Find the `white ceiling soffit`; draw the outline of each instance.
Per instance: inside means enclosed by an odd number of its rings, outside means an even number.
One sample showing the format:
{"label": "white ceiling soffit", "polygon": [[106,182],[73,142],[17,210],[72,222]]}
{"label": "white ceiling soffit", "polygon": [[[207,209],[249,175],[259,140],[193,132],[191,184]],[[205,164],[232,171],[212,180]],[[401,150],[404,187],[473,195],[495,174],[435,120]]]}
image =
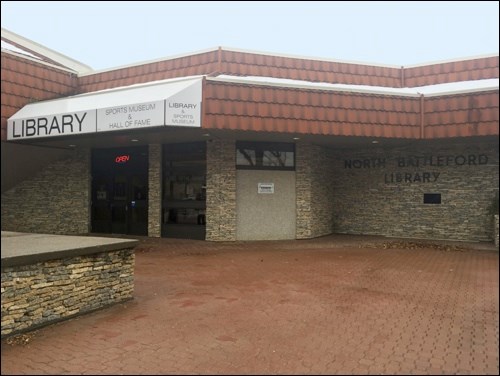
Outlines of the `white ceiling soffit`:
{"label": "white ceiling soffit", "polygon": [[89,66],[62,54],[46,47],[33,41],[12,32],[6,29],[1,28],[1,36],[7,40],[19,44],[17,45],[23,46],[27,49],[32,51],[51,60],[60,64],[64,67],[68,68],[78,73],[82,73],[91,72],[93,69]]}
{"label": "white ceiling soffit", "polygon": [[2,40],[1,41],[1,49],[4,50],[8,50],[8,51],[27,56],[33,59],[42,60],[42,58],[38,56],[34,55],[28,51],[20,48],[6,41]]}
{"label": "white ceiling soffit", "polygon": [[97,132],[120,131],[168,125],[177,126],[201,127],[202,76],[194,76],[189,78],[164,80],[150,83],[93,92],[65,98],[28,104],[8,119],[7,140],[18,140],[35,139],[43,137],[66,136]]}

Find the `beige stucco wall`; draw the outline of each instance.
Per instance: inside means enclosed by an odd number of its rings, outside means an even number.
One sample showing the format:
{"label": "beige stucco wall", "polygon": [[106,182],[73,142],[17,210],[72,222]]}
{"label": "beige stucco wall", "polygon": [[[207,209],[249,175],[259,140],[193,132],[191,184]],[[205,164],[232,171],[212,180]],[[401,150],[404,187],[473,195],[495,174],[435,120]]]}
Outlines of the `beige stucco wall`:
{"label": "beige stucco wall", "polygon": [[[295,171],[237,170],[236,186],[237,240],[272,240],[295,239],[296,227],[296,214]],[[258,183],[274,183],[274,193],[258,193]]]}

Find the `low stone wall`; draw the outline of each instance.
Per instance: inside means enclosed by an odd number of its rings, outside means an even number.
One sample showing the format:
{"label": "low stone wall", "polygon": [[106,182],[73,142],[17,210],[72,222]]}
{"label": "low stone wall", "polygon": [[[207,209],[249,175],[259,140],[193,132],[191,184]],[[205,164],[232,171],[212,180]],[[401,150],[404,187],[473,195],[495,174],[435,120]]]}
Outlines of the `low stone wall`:
{"label": "low stone wall", "polygon": [[1,333],[2,337],[22,332],[91,311],[132,298],[134,286],[134,271],[135,257],[133,249],[127,249],[51,260],[25,265],[2,266],[1,277]]}

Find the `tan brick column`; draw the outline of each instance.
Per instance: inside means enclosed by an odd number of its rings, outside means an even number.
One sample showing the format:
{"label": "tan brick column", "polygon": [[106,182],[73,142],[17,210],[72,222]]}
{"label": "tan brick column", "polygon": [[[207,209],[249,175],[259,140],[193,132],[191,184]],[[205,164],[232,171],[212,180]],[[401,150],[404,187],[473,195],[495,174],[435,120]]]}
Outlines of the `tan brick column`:
{"label": "tan brick column", "polygon": [[162,170],[162,148],[161,144],[149,144],[149,151],[148,188],[148,237],[161,237],[161,214]]}
{"label": "tan brick column", "polygon": [[303,239],[312,238],[331,234],[333,230],[333,219],[334,209],[333,199],[334,193],[332,188],[334,180],[332,157],[327,149],[318,145],[303,143],[297,143],[296,148],[296,210],[297,216],[296,239]]}
{"label": "tan brick column", "polygon": [[232,241],[236,240],[236,178],[235,155],[235,140],[212,140],[207,143],[207,178],[206,219],[206,240],[213,241]]}

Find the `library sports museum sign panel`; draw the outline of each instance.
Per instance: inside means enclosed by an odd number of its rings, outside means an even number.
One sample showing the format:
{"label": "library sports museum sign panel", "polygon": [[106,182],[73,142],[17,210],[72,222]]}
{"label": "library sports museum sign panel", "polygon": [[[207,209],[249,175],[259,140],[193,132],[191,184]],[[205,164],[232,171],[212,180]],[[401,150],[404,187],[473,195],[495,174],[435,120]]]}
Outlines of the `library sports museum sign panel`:
{"label": "library sports museum sign panel", "polygon": [[174,79],[148,84],[84,94],[66,98],[29,104],[8,119],[7,140],[23,140],[46,137],[63,136],[100,132],[116,131],[161,126],[176,126],[201,127],[201,120],[202,77],[187,79]]}

